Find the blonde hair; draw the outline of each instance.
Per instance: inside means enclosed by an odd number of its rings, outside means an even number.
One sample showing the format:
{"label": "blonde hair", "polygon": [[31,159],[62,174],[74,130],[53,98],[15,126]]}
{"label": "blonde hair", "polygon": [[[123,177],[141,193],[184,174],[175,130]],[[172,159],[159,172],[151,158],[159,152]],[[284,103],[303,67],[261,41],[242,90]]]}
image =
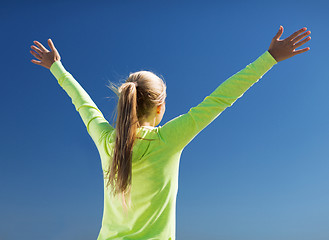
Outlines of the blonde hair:
{"label": "blonde hair", "polygon": [[143,124],[143,120],[151,113],[151,110],[165,102],[166,96],[166,85],[164,80],[152,72],[150,71],[139,71],[134,73],[131,73],[124,83],[119,87],[110,82],[109,88],[113,90],[119,97],[117,108],[116,131],[116,135],[115,146],[113,150],[113,155],[112,164],[110,164],[107,173],[108,181],[106,185],[107,187],[111,185],[114,196],[120,193],[122,194],[122,204],[125,210],[127,210],[126,200],[126,196],[128,196],[129,208],[131,201],[130,195],[131,189],[132,165],[132,150],[137,137],[136,134],[137,129]]}

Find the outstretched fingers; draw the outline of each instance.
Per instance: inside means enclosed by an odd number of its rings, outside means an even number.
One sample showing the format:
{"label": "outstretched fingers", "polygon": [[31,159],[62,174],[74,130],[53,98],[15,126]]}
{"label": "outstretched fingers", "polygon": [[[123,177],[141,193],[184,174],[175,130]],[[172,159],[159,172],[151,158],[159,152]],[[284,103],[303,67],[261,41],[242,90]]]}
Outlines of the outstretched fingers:
{"label": "outstretched fingers", "polygon": [[307,36],[312,32],[308,31],[307,31],[291,40],[294,44],[301,40],[302,39]]}
{"label": "outstretched fingers", "polygon": [[44,52],[48,52],[48,51],[40,42],[36,41],[33,42]]}
{"label": "outstretched fingers", "polygon": [[31,62],[37,64],[37,65],[41,65],[41,61],[39,61],[32,59]]}
{"label": "outstretched fingers", "polygon": [[307,51],[311,49],[308,47],[306,48],[305,48],[298,50],[293,51],[293,55],[295,55],[306,52]]}
{"label": "outstretched fingers", "polygon": [[307,28],[305,27],[297,31],[285,39],[291,41],[293,39],[297,37],[298,35],[307,30]]}
{"label": "outstretched fingers", "polygon": [[40,54],[40,57],[43,53],[40,49],[33,45],[31,47],[34,51],[38,53],[39,56]]}
{"label": "outstretched fingers", "polygon": [[307,42],[312,38],[310,36],[308,37],[303,40],[298,42],[299,43],[294,44],[294,49],[295,49],[301,46]]}
{"label": "outstretched fingers", "polygon": [[37,53],[31,50],[30,51],[30,52],[33,56],[39,60],[41,60],[42,59],[40,55]]}

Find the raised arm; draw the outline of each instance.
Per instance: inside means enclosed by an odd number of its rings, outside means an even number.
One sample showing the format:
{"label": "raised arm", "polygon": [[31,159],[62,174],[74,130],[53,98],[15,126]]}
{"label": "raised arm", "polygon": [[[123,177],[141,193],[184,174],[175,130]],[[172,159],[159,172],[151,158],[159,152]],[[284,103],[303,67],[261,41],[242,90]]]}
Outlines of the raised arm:
{"label": "raised arm", "polygon": [[219,86],[197,106],[192,108],[185,114],[179,116],[168,122],[163,126],[158,129],[163,141],[167,142],[171,150],[176,151],[182,150],[195,136],[221,114],[226,108],[230,106],[239,98],[271,68],[278,62],[307,51],[310,48],[306,48],[295,51],[296,48],[307,42],[311,38],[307,38],[301,41],[302,38],[310,34],[310,32],[301,33],[307,29],[303,28],[293,34],[289,37],[283,40],[279,40],[284,28],[281,25],[279,30],[275,37],[273,38],[268,51],[263,54],[255,61],[228,79]]}
{"label": "raised arm", "polygon": [[50,38],[48,41],[51,51],[48,51],[40,42],[34,41],[36,45],[31,47],[35,52],[31,51],[31,54],[36,57],[40,61],[32,60],[33,63],[48,68],[58,81],[59,85],[64,89],[71,99],[76,109],[79,113],[86,127],[89,134],[93,140],[97,147],[99,147],[99,141],[102,133],[109,132],[113,130],[113,128],[104,117],[103,115],[96,105],[92,100],[88,94],[82,87],[73,77],[70,73],[66,71],[61,62],[60,56],[58,52],[54,46]]}

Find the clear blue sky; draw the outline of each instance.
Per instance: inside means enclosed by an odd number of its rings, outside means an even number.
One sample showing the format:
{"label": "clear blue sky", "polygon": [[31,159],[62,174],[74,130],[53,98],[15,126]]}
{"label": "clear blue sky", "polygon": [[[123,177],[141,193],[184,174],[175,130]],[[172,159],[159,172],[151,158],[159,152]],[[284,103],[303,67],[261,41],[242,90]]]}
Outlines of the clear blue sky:
{"label": "clear blue sky", "polygon": [[47,39],[51,37],[61,55],[63,64],[89,94],[111,124],[116,103],[115,96],[106,86],[108,80],[117,82],[132,72],[140,70],[151,70],[163,76],[167,83],[166,113],[160,125],[196,106],[220,84],[265,52],[280,25],[284,26],[283,39],[303,26],[312,31],[312,40],[306,44],[312,50],[276,65],[240,99],[199,134],[183,151],[180,165],[176,230],[177,240],[217,239],[222,240],[325,240],[329,239],[329,76],[328,72],[329,4],[325,1],[203,1],[126,1],[46,1],[2,2],[0,10],[1,48],[1,102],[0,201],[0,239],[7,240],[25,239],[72,240],[95,240],[100,229],[103,207],[103,185],[100,159],[97,150],[72,102],[48,70],[30,62],[32,56],[29,51],[34,39],[46,44]]}

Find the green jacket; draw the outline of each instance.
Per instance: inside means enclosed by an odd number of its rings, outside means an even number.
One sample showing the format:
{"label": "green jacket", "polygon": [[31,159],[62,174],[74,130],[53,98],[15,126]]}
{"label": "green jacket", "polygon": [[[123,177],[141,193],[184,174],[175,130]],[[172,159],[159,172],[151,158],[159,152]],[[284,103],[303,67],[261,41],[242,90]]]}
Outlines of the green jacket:
{"label": "green jacket", "polygon": [[[97,240],[120,239],[130,239],[147,240],[151,239],[168,240],[175,240],[176,214],[176,200],[178,188],[178,179],[180,156],[185,146],[202,130],[221,114],[226,108],[230,106],[239,98],[270,69],[277,63],[267,50],[256,60],[228,79],[219,86],[197,106],[191,108],[188,112],[173,119],[162,126],[154,127],[142,127],[137,130],[141,137],[155,140],[151,141],[137,139],[133,149],[132,162],[131,208],[128,214],[124,214],[120,197],[113,198],[105,187],[106,179],[104,179],[104,204],[102,224]],[[57,61],[51,65],[50,71],[56,78],[60,86],[66,91],[80,115],[86,127],[89,134],[96,145],[100,155],[103,171],[107,171],[115,141],[115,130],[108,122],[87,93],[73,77],[70,73],[66,71],[61,62]]]}

